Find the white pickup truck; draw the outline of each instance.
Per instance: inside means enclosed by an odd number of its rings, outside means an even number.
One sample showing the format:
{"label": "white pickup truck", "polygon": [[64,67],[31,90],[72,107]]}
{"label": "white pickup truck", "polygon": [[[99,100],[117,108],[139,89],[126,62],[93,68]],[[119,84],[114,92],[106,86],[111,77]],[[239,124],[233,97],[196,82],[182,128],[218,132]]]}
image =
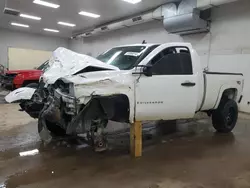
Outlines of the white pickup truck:
{"label": "white pickup truck", "polygon": [[[242,73],[211,72],[203,70],[197,53],[189,43],[168,43],[164,44],[140,44],[120,46],[111,49],[102,54],[95,59],[85,55],[77,54],[68,50],[64,49],[62,55],[57,57],[52,57],[50,61],[51,66],[49,70],[44,74],[41,82],[43,86],[35,92],[27,88],[28,96],[25,97],[26,105],[21,104],[23,109],[34,116],[39,118],[38,124],[38,128],[41,138],[47,142],[57,136],[73,135],[86,133],[95,147],[105,147],[106,143],[103,131],[109,120],[120,122],[132,123],[136,121],[165,120],[171,120],[193,118],[195,114],[200,111],[205,112],[212,117],[213,126],[219,132],[226,133],[232,131],[237,121],[238,115],[238,110],[237,103],[241,102],[244,79]],[[10,94],[5,98],[9,103],[23,98],[26,88],[23,88]],[[35,107],[39,107],[39,111],[34,114]]]}

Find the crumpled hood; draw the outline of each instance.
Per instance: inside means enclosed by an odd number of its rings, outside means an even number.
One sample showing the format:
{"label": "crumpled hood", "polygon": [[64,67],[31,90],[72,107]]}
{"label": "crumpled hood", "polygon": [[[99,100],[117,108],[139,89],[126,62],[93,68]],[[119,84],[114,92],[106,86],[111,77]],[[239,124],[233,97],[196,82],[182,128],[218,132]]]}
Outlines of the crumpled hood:
{"label": "crumpled hood", "polygon": [[54,51],[52,56],[49,61],[50,67],[42,76],[43,80],[46,84],[53,84],[58,78],[65,77],[76,74],[78,72],[83,70],[88,67],[91,67],[100,68],[104,70],[119,70],[117,67],[107,64],[94,58],[87,55],[77,53],[72,51],[65,48],[60,47]]}
{"label": "crumpled hood", "polygon": [[102,95],[100,94],[106,95],[122,93],[130,93],[133,88],[134,78],[132,75],[131,71],[124,70],[121,70],[117,71],[104,71],[92,72],[80,74],[73,76],[68,77],[64,77],[63,80],[74,84],[75,95],[76,99],[84,96],[89,96],[97,94],[98,95]]}
{"label": "crumpled hood", "polygon": [[89,84],[102,81],[109,80],[116,80],[117,82],[126,83],[127,83],[126,77],[127,79],[129,74],[131,74],[130,71],[123,70],[120,70],[116,71],[101,71],[84,73],[76,75],[65,77],[64,79],[72,83],[76,86],[82,85]]}

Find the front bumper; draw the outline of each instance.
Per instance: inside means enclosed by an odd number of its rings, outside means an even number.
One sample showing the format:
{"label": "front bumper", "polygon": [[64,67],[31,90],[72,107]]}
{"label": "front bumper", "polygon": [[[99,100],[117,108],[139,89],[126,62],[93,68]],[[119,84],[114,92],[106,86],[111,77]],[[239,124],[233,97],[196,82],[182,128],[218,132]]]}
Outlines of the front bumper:
{"label": "front bumper", "polygon": [[41,113],[40,117],[45,120],[56,124],[62,128],[66,130],[69,123],[68,121],[76,115],[76,106],[75,102],[76,102],[75,98],[67,95],[58,90],[54,90],[54,96],[50,95],[49,97],[48,95],[47,101]]}

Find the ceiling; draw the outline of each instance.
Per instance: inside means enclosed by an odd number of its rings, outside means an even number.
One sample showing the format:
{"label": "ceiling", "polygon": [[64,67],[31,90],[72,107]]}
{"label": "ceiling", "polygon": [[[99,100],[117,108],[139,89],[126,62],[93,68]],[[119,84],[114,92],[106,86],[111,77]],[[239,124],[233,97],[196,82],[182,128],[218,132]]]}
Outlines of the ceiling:
{"label": "ceiling", "polygon": [[[180,0],[143,0],[137,4],[131,4],[126,2],[122,0],[47,0],[45,1],[53,2],[60,5],[60,8],[56,9],[50,8],[44,6],[38,5],[33,3],[33,0],[5,0],[0,0],[0,27],[14,30],[18,30],[27,32],[64,37],[71,37],[73,33],[88,29],[102,24],[134,15],[138,14],[145,11],[149,10],[163,4]],[[42,18],[40,21],[33,20],[4,14],[2,10],[4,9],[6,3],[9,8],[18,9],[22,13],[38,16]],[[99,18],[93,18],[82,16],[77,13],[81,11],[85,11],[95,13],[102,16]],[[21,28],[10,25],[10,22],[16,22],[29,25],[31,28]],[[59,21],[69,22],[77,25],[73,28],[59,25],[56,23]],[[60,33],[49,33],[44,31],[43,28],[47,28],[60,30]]]}

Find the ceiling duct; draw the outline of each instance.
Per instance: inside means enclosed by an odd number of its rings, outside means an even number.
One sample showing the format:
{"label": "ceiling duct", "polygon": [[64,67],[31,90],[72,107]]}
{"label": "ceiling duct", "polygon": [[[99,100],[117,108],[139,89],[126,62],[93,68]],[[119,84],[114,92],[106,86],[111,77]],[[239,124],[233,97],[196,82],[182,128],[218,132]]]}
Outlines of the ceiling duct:
{"label": "ceiling duct", "polygon": [[214,6],[218,6],[224,4],[234,2],[239,0],[197,0],[197,8],[201,10],[203,10],[214,7]]}
{"label": "ceiling duct", "polygon": [[127,27],[128,27],[144,23],[149,22],[155,20],[161,20],[162,18],[162,7],[159,7],[153,11],[148,12],[138,16],[136,16],[132,18],[122,21],[122,24]]}
{"label": "ceiling duct", "polygon": [[78,35],[77,37],[89,37],[94,35],[99,34],[106,32],[124,28],[126,27],[130,27],[136,25],[148,22],[154,20],[162,20],[162,7],[159,7],[153,11],[130,18],[122,21],[116,22],[98,27],[93,30],[93,31]]}
{"label": "ceiling duct", "polygon": [[93,34],[90,32],[86,32],[88,33],[84,33],[86,37],[87,36],[91,36]]}
{"label": "ceiling duct", "polygon": [[[107,32],[144,23],[154,20],[163,20],[164,28],[170,33],[180,34],[181,35],[194,33],[205,32],[209,31],[209,21],[206,21],[210,18],[210,11],[203,11],[203,10],[216,6],[240,0],[182,0],[180,4],[170,3],[163,5],[152,11],[147,13],[136,16],[132,18],[104,25],[100,27],[94,29],[94,30],[75,35],[77,37],[88,37]],[[209,15],[203,16],[204,12],[208,13]]]}
{"label": "ceiling duct", "polygon": [[123,24],[123,22],[117,22],[109,24],[96,28],[95,30],[94,30],[96,34],[101,33],[102,33],[114,30],[121,29],[125,27]]}
{"label": "ceiling duct", "polygon": [[171,8],[172,10],[170,13],[168,5],[163,9],[164,21],[163,19],[164,28],[170,33],[182,35],[204,32],[210,31],[209,30],[209,22],[200,18],[200,11],[196,8],[197,4],[197,0],[182,0],[177,9],[177,6],[175,11],[174,12],[175,8],[172,4]]}
{"label": "ceiling duct", "polygon": [[90,31],[88,31],[81,34],[79,34],[75,37],[77,38],[81,38],[84,37],[84,38],[92,36],[95,34],[94,30]]}
{"label": "ceiling duct", "polygon": [[124,21],[123,20],[123,25],[128,27],[139,24],[151,21],[153,20],[153,16],[151,11],[150,13],[148,13],[134,17],[130,19],[128,19]]}

